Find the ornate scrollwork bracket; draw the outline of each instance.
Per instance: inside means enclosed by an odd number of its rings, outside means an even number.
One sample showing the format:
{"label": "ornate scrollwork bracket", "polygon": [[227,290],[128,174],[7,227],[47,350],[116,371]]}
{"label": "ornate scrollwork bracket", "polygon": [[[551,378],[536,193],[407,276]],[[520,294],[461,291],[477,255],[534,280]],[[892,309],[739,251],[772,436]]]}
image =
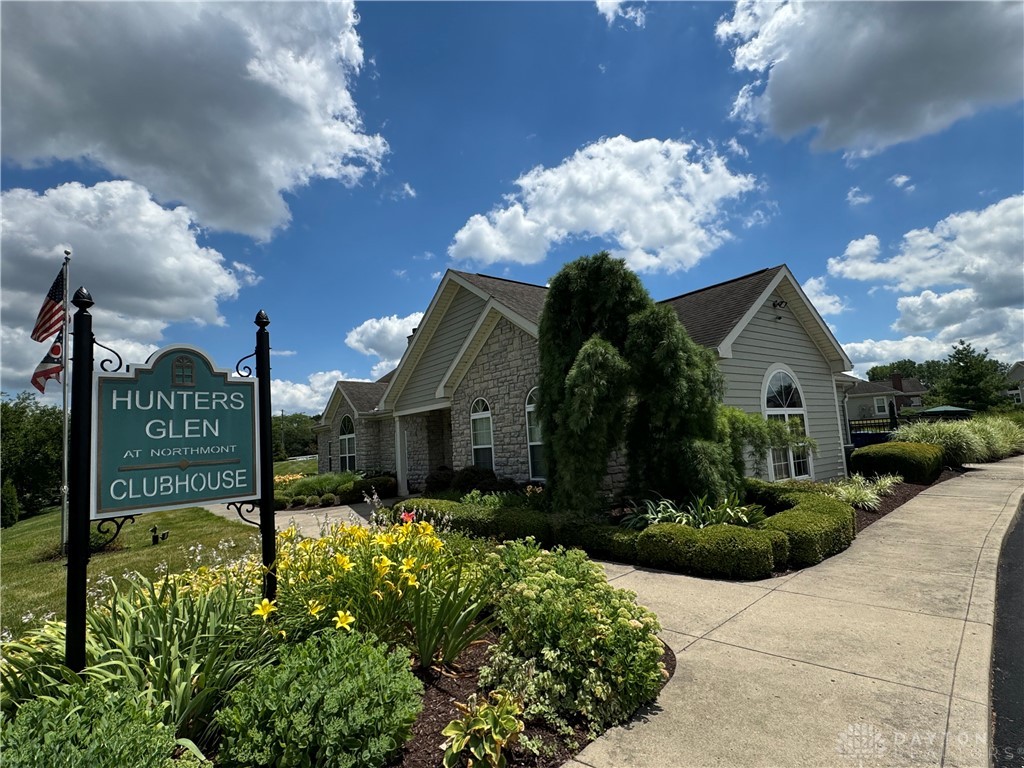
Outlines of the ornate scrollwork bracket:
{"label": "ornate scrollwork bracket", "polygon": [[122,517],[101,519],[97,524],[96,529],[98,535],[108,537],[101,541],[96,541],[92,543],[93,549],[99,549],[106,546],[115,540],[126,523],[135,523],[135,516],[130,515]]}
{"label": "ornate scrollwork bracket", "polygon": [[123,369],[127,372],[128,368],[124,363],[123,359],[117,351],[93,339],[94,345],[110,352],[116,359],[106,357],[99,361],[99,366],[102,371],[109,373],[117,372]]}
{"label": "ornate scrollwork bracket", "polygon": [[256,352],[254,352],[238,360],[235,367],[236,374],[241,377],[246,378],[253,376],[253,371],[251,367],[247,365],[243,366],[241,365],[247,360],[256,357]]}
{"label": "ornate scrollwork bracket", "polygon": [[258,527],[260,526],[259,521],[252,520],[246,517],[244,513],[251,513],[257,509],[257,503],[254,501],[245,501],[241,502],[229,502],[227,506],[234,509],[241,520],[251,525]]}

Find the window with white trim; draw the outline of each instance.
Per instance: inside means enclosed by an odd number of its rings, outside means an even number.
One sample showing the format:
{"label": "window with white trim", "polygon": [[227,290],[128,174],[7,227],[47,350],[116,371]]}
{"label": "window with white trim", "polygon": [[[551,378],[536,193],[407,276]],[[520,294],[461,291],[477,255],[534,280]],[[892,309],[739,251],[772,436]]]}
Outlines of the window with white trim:
{"label": "window with white trim", "polygon": [[[776,370],[770,375],[765,392],[764,406],[766,419],[784,421],[794,434],[806,435],[806,414],[799,387],[794,377],[785,370]],[[811,476],[810,458],[806,447],[792,447],[784,449],[771,449],[769,465],[770,479],[777,480]]]}
{"label": "window with white trim", "polygon": [[530,472],[531,480],[546,480],[546,466],[544,458],[544,449],[538,412],[536,408],[538,390],[534,388],[528,394],[526,401],[526,414],[527,438]]}
{"label": "window with white trim", "polygon": [[340,445],[339,453],[340,459],[340,471],[355,471],[356,467],[356,441],[353,421],[350,416],[345,415],[342,420],[340,429],[341,433],[339,441]]}
{"label": "window with white trim", "polygon": [[888,405],[885,397],[875,397],[874,402],[875,414],[881,416],[888,416]]}
{"label": "window with white trim", "polygon": [[493,438],[491,412],[487,401],[481,397],[473,401],[471,408],[471,437],[474,466],[493,470]]}

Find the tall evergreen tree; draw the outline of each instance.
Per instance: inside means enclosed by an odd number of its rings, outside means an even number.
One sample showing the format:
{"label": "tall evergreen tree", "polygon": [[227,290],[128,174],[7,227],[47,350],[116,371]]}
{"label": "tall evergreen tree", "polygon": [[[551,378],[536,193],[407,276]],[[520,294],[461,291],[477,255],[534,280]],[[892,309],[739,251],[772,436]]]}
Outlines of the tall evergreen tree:
{"label": "tall evergreen tree", "polygon": [[944,376],[939,380],[932,394],[933,399],[943,404],[984,411],[1005,401],[1007,366],[999,361],[989,358],[987,349],[977,353],[971,344],[961,339],[954,347],[948,358]]}
{"label": "tall evergreen tree", "polygon": [[625,440],[633,489],[640,494],[654,492],[676,498],[707,493],[716,496],[725,491],[730,464],[728,448],[716,442],[716,415],[724,385],[712,353],[693,343],[670,307],[655,305],[635,274],[621,261],[604,252],[569,263],[552,280],[538,329],[541,370],[538,404],[546,447],[549,483],[557,508],[572,515],[587,512],[595,505],[610,453]]}

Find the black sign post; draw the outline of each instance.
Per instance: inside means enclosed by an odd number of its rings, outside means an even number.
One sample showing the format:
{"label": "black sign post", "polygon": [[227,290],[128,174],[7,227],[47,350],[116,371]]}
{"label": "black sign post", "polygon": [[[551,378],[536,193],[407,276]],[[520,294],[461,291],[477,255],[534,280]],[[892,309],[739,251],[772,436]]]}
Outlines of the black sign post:
{"label": "black sign post", "polygon": [[260,525],[262,545],[262,556],[264,569],[263,592],[265,598],[272,601],[276,598],[277,579],[276,574],[276,541],[274,495],[274,473],[273,469],[271,380],[269,332],[265,329],[271,323],[266,313],[261,309],[253,322],[257,325],[255,358],[258,395],[260,469],[261,474]]}
{"label": "black sign post", "polygon": [[94,365],[92,317],[88,310],[94,303],[89,293],[83,286],[76,291],[72,303],[77,309],[74,316],[74,340],[72,353],[75,371],[72,386],[69,456],[70,462],[69,487],[69,516],[68,520],[65,663],[72,671],[79,672],[85,667],[87,568],[89,560],[90,493],[92,466],[90,431],[92,418],[92,376]]}

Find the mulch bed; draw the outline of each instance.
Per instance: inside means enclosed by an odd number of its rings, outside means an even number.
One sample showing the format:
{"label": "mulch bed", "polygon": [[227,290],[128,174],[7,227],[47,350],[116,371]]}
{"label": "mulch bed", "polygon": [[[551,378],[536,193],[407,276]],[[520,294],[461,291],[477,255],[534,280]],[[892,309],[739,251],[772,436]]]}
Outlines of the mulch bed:
{"label": "mulch bed", "polygon": [[[900,483],[891,494],[882,498],[880,508],[874,511],[868,511],[855,508],[856,520],[856,532],[858,533],[885,516],[931,486],[927,485],[908,483]],[[969,471],[963,468],[955,469],[945,468],[933,485],[958,477]]]}
{"label": "mulch bed", "polygon": [[[457,660],[457,673],[419,674],[424,686],[423,708],[412,728],[412,737],[396,760],[391,764],[391,768],[436,768],[442,765],[444,737],[440,733],[450,721],[462,715],[455,707],[455,702],[464,703],[472,693],[477,692],[477,683],[480,669],[486,662],[489,646],[498,639],[493,634],[472,645]],[[536,755],[520,747],[514,747],[507,754],[508,765],[526,768],[555,768],[579,753],[590,740],[584,727],[577,724],[571,737],[561,736],[542,724],[527,724],[524,733],[534,741],[543,741],[542,754]],[[673,653],[666,645],[662,660],[668,673],[668,680],[674,673],[677,662]]]}

